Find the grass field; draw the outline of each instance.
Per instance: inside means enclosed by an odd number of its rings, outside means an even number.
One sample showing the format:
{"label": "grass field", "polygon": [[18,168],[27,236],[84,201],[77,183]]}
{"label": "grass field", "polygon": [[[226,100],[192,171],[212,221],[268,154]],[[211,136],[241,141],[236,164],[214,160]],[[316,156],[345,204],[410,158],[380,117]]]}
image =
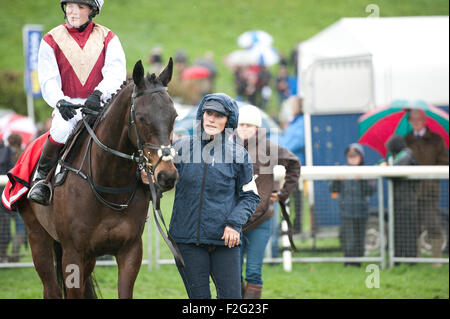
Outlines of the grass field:
{"label": "grass field", "polygon": [[[286,273],[281,265],[264,264],[263,275],[264,284],[263,297],[274,299],[318,299],[325,298],[336,299],[369,299],[440,298],[449,298],[449,269],[448,264],[440,268],[435,268],[428,264],[419,264],[414,266],[402,265],[390,269],[380,270],[380,288],[374,288],[370,289],[366,287],[366,278],[370,273],[366,272],[367,264],[363,264],[361,268],[351,267],[344,267],[342,263],[299,263],[293,265],[292,273]],[[136,282],[134,297],[146,299],[174,299],[187,298],[182,282],[175,265],[162,265],[157,269],[154,258],[152,271],[143,265]],[[0,269],[0,299],[17,299],[42,298],[42,286],[37,274],[33,268],[5,269]],[[95,275],[103,298],[117,298],[117,266],[102,267],[98,266],[95,270]],[[294,254],[295,257],[302,256],[342,256],[337,239],[326,239],[317,243],[317,248],[326,247],[336,250],[328,253],[312,253],[306,250],[311,247],[309,240],[295,242],[300,249],[300,254]],[[166,221],[170,221],[170,214],[173,201],[173,192],[169,192],[164,195],[161,203]],[[161,248],[160,255],[161,259],[173,259],[170,253],[161,238],[160,243]],[[147,230],[143,234],[144,242],[144,258],[147,258]],[[21,261],[31,261],[30,252],[22,248],[22,253],[28,255]],[[154,231],[152,239],[154,241],[157,234]],[[215,296],[213,283],[210,288]],[[154,222],[151,219],[147,226]]]}
{"label": "grass field", "polygon": [[[368,275],[365,271],[365,265],[361,268],[345,267],[341,264],[316,264],[295,264],[291,273],[285,273],[281,265],[273,266],[266,264],[263,268],[263,277],[264,281],[263,298],[279,299],[382,299],[449,298],[448,266],[437,269],[429,265],[419,265],[413,266],[403,265],[390,269],[380,271],[380,288],[367,288],[365,282]],[[182,281],[174,265],[165,265],[157,270],[149,270],[143,265],[136,282],[134,293],[134,298],[145,299],[180,299],[187,298]],[[0,299],[31,299],[42,298],[42,287],[39,279],[33,268],[25,269],[0,269]],[[95,274],[103,298],[117,298],[117,267],[96,267]]]}

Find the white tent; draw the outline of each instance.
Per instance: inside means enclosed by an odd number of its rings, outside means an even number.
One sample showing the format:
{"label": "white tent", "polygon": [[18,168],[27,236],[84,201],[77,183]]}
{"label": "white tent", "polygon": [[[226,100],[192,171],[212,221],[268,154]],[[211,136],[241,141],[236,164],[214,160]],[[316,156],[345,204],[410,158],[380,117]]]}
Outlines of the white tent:
{"label": "white tent", "polygon": [[360,18],[343,18],[313,37],[301,43],[298,48],[299,93],[305,97],[305,110],[312,114],[335,113],[362,113],[373,107],[388,104],[394,99],[421,99],[436,105],[449,105],[449,17],[428,17]]}

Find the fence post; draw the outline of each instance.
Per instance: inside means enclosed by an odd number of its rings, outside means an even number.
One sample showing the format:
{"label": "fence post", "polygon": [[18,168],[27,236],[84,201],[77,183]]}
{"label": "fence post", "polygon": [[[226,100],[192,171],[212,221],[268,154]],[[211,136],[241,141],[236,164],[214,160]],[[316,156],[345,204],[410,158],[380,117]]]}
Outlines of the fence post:
{"label": "fence post", "polygon": [[[290,243],[288,235],[288,225],[287,221],[283,219],[281,223],[282,237],[282,249],[283,265],[283,269],[287,272],[291,272],[292,270],[292,254],[290,246]],[[287,201],[285,207],[286,205],[286,211],[289,217],[290,215],[290,205],[289,201]]]}
{"label": "fence post", "polygon": [[394,197],[393,182],[391,178],[388,178],[388,233],[389,239],[388,237],[389,261],[389,268],[393,267],[394,265],[394,231]]}
{"label": "fence post", "polygon": [[384,212],[384,210],[383,179],[384,178],[380,177],[377,179],[378,183],[378,209],[379,221],[380,243],[380,249],[381,265],[381,269],[386,269],[386,265],[385,234]]}

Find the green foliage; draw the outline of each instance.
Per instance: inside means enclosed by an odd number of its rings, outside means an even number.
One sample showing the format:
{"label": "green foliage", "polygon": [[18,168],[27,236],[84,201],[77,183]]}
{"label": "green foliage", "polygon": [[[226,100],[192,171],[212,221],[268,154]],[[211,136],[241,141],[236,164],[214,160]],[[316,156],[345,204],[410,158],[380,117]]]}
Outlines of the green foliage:
{"label": "green foliage", "polygon": [[[4,71],[0,70],[0,108],[5,109],[10,109],[19,114],[27,115],[27,101],[26,94],[24,90],[24,78],[23,71]],[[46,118],[50,117],[53,109],[48,106],[43,99],[34,99],[34,107],[35,117],[37,122],[44,122]]]}
{"label": "green foliage", "polygon": [[27,111],[26,98],[23,85],[23,72],[11,71],[4,71],[0,70],[0,105],[2,108],[11,109],[20,114],[26,114]]}

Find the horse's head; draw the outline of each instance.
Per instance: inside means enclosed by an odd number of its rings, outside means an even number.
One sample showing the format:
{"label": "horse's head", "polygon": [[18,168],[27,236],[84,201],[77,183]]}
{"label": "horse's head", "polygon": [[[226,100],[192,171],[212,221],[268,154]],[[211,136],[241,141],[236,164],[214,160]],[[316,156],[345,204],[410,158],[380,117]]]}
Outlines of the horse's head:
{"label": "horse's head", "polygon": [[148,158],[154,173],[155,181],[162,191],[166,191],[174,187],[178,174],[172,160],[175,154],[171,144],[171,137],[177,112],[174,107],[173,102],[167,92],[167,85],[171,80],[173,68],[173,62],[171,57],[168,64],[158,77],[154,74],[144,76],[144,70],[141,61],[136,62],[133,71],[133,80],[135,85],[132,98],[129,138],[136,148],[143,149],[144,155]]}

